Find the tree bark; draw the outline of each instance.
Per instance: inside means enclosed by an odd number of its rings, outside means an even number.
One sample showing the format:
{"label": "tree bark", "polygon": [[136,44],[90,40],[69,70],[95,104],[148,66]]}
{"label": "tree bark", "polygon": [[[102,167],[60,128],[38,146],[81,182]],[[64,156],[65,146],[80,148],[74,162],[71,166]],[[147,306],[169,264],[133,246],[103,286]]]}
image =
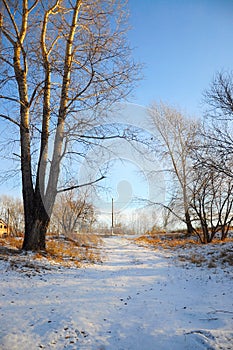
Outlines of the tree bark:
{"label": "tree bark", "polygon": [[187,235],[190,236],[192,235],[194,231],[191,220],[190,216],[189,211],[186,211],[185,213],[185,217],[187,229]]}
{"label": "tree bark", "polygon": [[42,201],[38,201],[34,206],[34,211],[35,209],[34,215],[32,219],[30,227],[25,227],[25,233],[23,245],[23,250],[28,250],[32,251],[45,250],[46,248],[46,233],[49,225],[50,219],[50,218],[44,207],[43,203],[40,202]]}

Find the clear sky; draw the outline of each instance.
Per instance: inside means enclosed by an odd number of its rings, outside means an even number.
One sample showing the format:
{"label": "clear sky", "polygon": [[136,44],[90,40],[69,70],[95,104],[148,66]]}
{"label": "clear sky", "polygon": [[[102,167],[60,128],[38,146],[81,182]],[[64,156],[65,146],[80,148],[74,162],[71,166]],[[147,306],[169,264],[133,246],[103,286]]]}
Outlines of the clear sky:
{"label": "clear sky", "polygon": [[134,102],[144,105],[148,105],[154,100],[162,100],[168,103],[174,104],[191,114],[201,114],[200,106],[203,90],[208,87],[215,73],[220,70],[232,70],[233,56],[233,0],[129,0],[131,30],[129,37],[134,50],[135,59],[144,63],[144,79],[134,93]]}

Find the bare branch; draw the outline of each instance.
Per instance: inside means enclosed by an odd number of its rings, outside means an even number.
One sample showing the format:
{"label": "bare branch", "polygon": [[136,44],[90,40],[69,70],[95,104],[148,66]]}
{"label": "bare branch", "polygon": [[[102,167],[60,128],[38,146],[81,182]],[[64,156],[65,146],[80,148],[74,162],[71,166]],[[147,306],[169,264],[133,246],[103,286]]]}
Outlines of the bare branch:
{"label": "bare branch", "polygon": [[7,100],[21,104],[22,102],[19,100],[8,96],[2,95],[0,95],[0,99],[4,99]]}
{"label": "bare branch", "polygon": [[31,106],[35,98],[40,87],[44,82],[43,81],[38,84],[37,85],[33,91],[30,98],[29,103],[28,102],[29,107]]}
{"label": "bare branch", "polygon": [[35,1],[32,5],[28,10],[29,13],[35,8],[39,1],[40,0],[35,0]]}
{"label": "bare branch", "polygon": [[6,115],[0,114],[0,117],[13,123],[19,127],[21,127],[20,123],[17,122],[17,121],[10,117]]}
{"label": "bare branch", "polygon": [[[5,1],[7,0],[2,0],[5,7],[7,11],[11,21],[15,30],[16,34],[16,35],[19,39],[20,35],[20,34],[15,20],[11,12],[7,2]],[[10,40],[14,45],[14,42],[12,38],[10,36]],[[4,34],[6,35],[5,32]]]}
{"label": "bare branch", "polygon": [[11,62],[4,57],[2,56],[0,56],[0,60],[4,61],[6,63],[13,68],[14,66]]}
{"label": "bare branch", "polygon": [[57,189],[57,193],[59,193],[74,190],[72,189],[77,189],[83,187],[89,186],[94,184],[104,179],[105,178],[106,178],[105,176],[101,176],[101,177],[95,180],[84,184],[72,186],[70,187],[58,190]]}

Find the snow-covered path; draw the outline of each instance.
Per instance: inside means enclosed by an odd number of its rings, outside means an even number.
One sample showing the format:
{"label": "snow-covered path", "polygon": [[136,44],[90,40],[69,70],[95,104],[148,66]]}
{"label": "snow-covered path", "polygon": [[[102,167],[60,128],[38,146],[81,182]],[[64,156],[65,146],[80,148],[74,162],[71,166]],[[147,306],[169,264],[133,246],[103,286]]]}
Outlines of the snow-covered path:
{"label": "snow-covered path", "polygon": [[170,252],[148,250],[120,237],[105,238],[105,258],[102,264],[89,266],[79,269],[57,269],[42,272],[33,276],[24,272],[9,270],[7,263],[1,262],[0,319],[0,349],[5,350],[64,349],[109,350],[136,350],[233,349],[233,307],[232,278],[219,269],[200,268],[190,264],[185,266],[174,262],[173,258],[169,257]]}

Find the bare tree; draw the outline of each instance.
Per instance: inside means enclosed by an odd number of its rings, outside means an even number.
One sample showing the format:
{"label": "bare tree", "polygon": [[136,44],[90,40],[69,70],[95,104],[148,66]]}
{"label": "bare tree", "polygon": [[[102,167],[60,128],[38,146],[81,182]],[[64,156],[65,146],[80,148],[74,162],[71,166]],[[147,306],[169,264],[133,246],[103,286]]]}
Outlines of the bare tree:
{"label": "bare tree", "polygon": [[[182,215],[178,212],[176,212],[177,204],[174,207],[174,200],[171,201],[173,207],[166,206],[166,208],[172,212],[176,217],[181,219],[186,225],[188,234],[192,234],[193,230],[190,213],[190,199],[188,191],[189,189],[189,185],[191,168],[190,148],[195,138],[198,127],[197,121],[186,118],[176,109],[162,103],[158,104],[154,103],[148,111],[152,126],[155,130],[155,132],[158,136],[156,140],[153,140],[154,144],[153,147],[160,156],[163,161],[167,164],[169,173],[170,173],[173,180],[173,185],[177,186],[177,194],[181,193],[181,209]],[[176,203],[178,203],[178,197],[176,197]]]}
{"label": "bare tree", "polygon": [[[220,232],[223,241],[227,236],[233,221],[233,182],[231,178],[225,176],[222,172],[218,172],[214,169],[204,168],[200,165],[195,167],[194,168],[194,176],[192,184],[192,195],[191,206],[194,210],[197,220],[197,228],[196,230],[202,243],[210,243],[215,237],[218,232]],[[201,229],[200,234],[198,231],[199,225]]]}
{"label": "bare tree", "polygon": [[[122,0],[37,0],[33,1],[27,0],[16,1],[2,0],[0,24],[1,42],[0,58],[1,62],[0,97],[6,103],[4,112],[0,111],[1,118],[12,123],[18,128],[20,153],[16,157],[20,160],[25,221],[25,233],[23,250],[36,250],[45,249],[45,239],[59,185],[59,192],[80,186],[80,184],[59,184],[59,177],[65,157],[69,160],[83,155],[84,149],[91,137],[102,137],[106,135],[93,135],[89,131],[97,117],[97,108],[102,105],[102,110],[114,102],[125,97],[131,90],[133,81],[137,74],[137,69],[130,56],[131,52],[126,39],[127,25],[127,17],[126,2]],[[68,163],[63,166],[69,168]],[[95,182],[99,179],[91,179]]]}
{"label": "bare tree", "polygon": [[194,173],[192,185],[192,199],[191,204],[197,217],[197,220],[201,228],[200,238],[203,243],[207,243],[211,242],[218,232],[221,232],[221,239],[226,239],[233,219],[232,212],[233,205],[232,198],[233,192],[232,181],[233,175],[232,171],[233,161],[233,140],[232,136],[233,128],[233,73],[221,72],[216,74],[208,90],[205,91],[204,98],[207,108],[207,110],[203,124],[195,143],[192,148],[192,156],[194,164]]}
{"label": "bare tree", "polygon": [[81,196],[73,191],[69,191],[61,194],[58,198],[56,202],[51,220],[51,224],[57,227],[58,231],[68,237],[75,237],[75,234],[84,230],[90,232],[94,223],[96,220],[96,216],[94,208],[92,204],[88,200],[87,192]]}

